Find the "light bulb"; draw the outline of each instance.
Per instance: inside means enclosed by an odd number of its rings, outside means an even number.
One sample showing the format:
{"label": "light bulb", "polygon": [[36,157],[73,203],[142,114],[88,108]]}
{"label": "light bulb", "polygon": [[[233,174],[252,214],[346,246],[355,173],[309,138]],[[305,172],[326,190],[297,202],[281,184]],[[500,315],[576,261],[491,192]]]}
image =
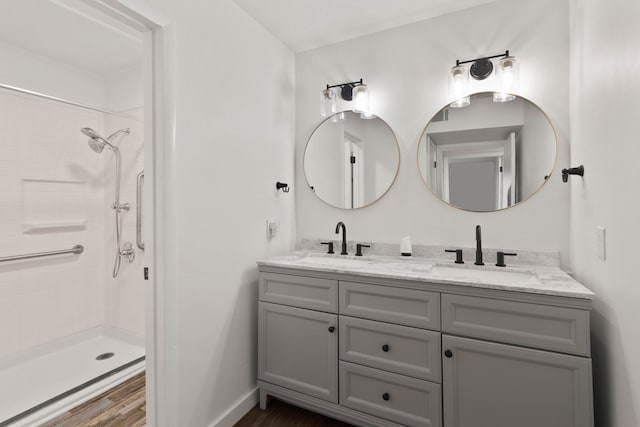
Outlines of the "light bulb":
{"label": "light bulb", "polygon": [[352,111],[358,113],[369,113],[369,93],[368,88],[366,84],[359,84],[353,88],[353,106]]}

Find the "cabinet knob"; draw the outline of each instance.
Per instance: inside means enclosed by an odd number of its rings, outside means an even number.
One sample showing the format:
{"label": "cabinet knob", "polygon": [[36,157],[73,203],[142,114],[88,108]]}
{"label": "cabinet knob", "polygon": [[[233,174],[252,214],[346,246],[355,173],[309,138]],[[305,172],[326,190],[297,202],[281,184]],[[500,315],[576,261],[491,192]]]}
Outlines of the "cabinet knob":
{"label": "cabinet knob", "polygon": [[329,326],[328,330],[331,334],[332,333],[335,331],[335,327],[333,326]]}
{"label": "cabinet knob", "polygon": [[390,397],[389,393],[385,393],[382,395],[382,399],[385,401],[387,401],[391,398]]}
{"label": "cabinet knob", "polygon": [[445,357],[449,358],[453,357],[453,352],[451,350],[447,349],[444,353]]}
{"label": "cabinet knob", "polygon": [[382,346],[382,349],[384,352],[388,352],[390,350],[390,346],[386,344]]}

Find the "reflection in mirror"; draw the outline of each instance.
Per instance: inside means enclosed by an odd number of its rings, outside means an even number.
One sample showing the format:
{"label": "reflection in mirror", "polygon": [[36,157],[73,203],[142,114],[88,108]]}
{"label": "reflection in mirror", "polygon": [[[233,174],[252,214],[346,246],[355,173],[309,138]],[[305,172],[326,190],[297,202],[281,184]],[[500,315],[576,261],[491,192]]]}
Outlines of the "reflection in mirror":
{"label": "reflection in mirror", "polygon": [[336,208],[351,209],[367,206],[382,197],[394,182],[399,166],[399,149],[397,140],[393,131],[384,121],[376,116],[366,116],[348,110],[334,115],[326,119],[314,130],[307,143],[304,156],[304,171],[310,189],[322,200]]}
{"label": "reflection in mirror", "polygon": [[425,128],[418,145],[418,162],[421,176],[433,193],[446,203],[465,210],[484,212],[508,208],[532,196],[546,181],[554,168],[556,159],[556,138],[554,130],[546,115],[536,105],[521,97],[509,102],[493,102],[493,93],[479,93],[471,96],[471,104],[463,108],[445,107],[436,114]]}

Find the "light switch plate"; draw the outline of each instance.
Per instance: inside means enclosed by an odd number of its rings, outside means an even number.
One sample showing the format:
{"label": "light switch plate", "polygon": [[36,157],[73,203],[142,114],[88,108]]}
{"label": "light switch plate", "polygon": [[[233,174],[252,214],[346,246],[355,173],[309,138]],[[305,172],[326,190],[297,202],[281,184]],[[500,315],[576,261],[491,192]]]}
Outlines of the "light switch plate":
{"label": "light switch plate", "polygon": [[606,231],[605,227],[601,226],[596,226],[597,249],[597,256],[602,260],[606,260]]}
{"label": "light switch plate", "polygon": [[269,240],[270,239],[276,236],[278,232],[279,228],[279,221],[275,220],[268,220],[267,218],[266,223],[266,236]]}

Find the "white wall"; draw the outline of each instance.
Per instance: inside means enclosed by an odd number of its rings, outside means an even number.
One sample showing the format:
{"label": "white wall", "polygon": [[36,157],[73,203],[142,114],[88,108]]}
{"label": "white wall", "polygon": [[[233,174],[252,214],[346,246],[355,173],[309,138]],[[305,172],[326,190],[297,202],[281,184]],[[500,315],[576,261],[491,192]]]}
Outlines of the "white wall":
{"label": "white wall", "polygon": [[[596,427],[623,427],[640,425],[640,343],[637,336],[640,322],[640,286],[638,278],[638,243],[640,239],[638,183],[640,183],[638,121],[640,110],[640,57],[637,50],[640,45],[640,2],[624,0],[573,0],[572,5],[571,108],[571,166],[585,165],[585,178],[571,177],[571,237],[572,261],[576,278],[596,293],[592,318],[592,339]],[[596,226],[605,226],[607,233],[607,258],[604,262],[596,256]]]}
{"label": "white wall", "polygon": [[[141,64],[137,64],[118,71],[108,73],[104,75],[105,99],[105,107],[109,110],[119,112],[127,112],[132,110],[141,109],[144,103],[143,96],[143,68]],[[142,57],[142,50],[139,55]]]}
{"label": "white wall", "polygon": [[[174,247],[164,249],[176,254],[165,267],[169,281],[163,290],[167,297],[165,334],[168,381],[164,390],[169,395],[165,418],[158,420],[161,425],[204,426],[214,424],[247,395],[252,397],[256,385],[257,347],[257,259],[289,251],[293,247],[294,193],[276,192],[275,181],[286,181],[293,187],[294,58],[292,53],[230,0],[184,2],[147,0],[126,2],[164,18],[174,29],[176,116],[175,147],[164,147],[169,161],[163,173],[171,178],[163,192],[172,203],[164,213],[170,220],[165,231]],[[280,234],[269,242],[264,235],[266,218],[280,220]]]}
{"label": "white wall", "polygon": [[[568,265],[569,187],[562,184],[558,171],[533,200],[508,210],[492,213],[471,213],[452,208],[439,201],[425,186],[419,175],[416,157],[418,140],[429,119],[448,102],[448,71],[455,61],[500,53],[507,49],[521,61],[519,94],[534,102],[547,112],[559,134],[559,165],[566,165],[568,157],[568,54],[569,50],[568,1],[547,0],[535,1],[502,1],[302,53],[296,55],[296,196],[297,238],[333,238],[335,224],[341,220],[346,223],[351,239],[399,243],[402,236],[410,235],[415,243],[472,247],[474,240],[474,226],[481,223],[486,247],[524,248],[560,250],[563,265]],[[319,93],[325,85],[351,81],[362,77],[370,88],[372,110],[389,124],[399,136],[402,160],[398,178],[388,194],[375,204],[362,210],[348,211],[328,207],[303,186],[302,154],[309,135],[319,121]],[[490,90],[494,80],[488,79],[483,82],[471,81],[471,91]]]}
{"label": "white wall", "polygon": [[105,100],[104,89],[104,80],[101,75],[84,70],[49,59],[10,45],[0,42],[0,61],[3,65],[0,69],[0,83],[5,84],[72,100],[78,102],[96,106],[102,106]]}

